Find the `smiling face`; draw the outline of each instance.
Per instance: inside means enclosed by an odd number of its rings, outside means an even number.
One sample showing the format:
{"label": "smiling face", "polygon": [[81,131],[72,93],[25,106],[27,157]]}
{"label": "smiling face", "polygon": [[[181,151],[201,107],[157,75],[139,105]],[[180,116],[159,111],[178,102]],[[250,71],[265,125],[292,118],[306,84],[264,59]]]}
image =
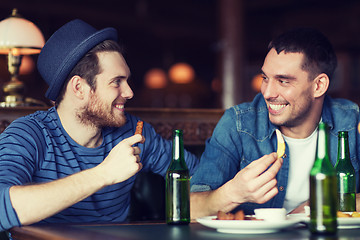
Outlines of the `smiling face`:
{"label": "smiling face", "polygon": [[126,121],[124,113],[124,106],[127,100],[133,98],[133,93],[128,83],[128,79],[130,76],[130,71],[123,56],[117,52],[102,52],[97,53],[102,71],[96,77],[96,90],[90,90],[88,103],[78,115],[82,123],[93,125],[97,127],[103,127],[107,126],[116,127],[120,127],[124,125]]}
{"label": "smiling face", "polygon": [[269,111],[269,118],[272,123],[279,126],[287,128],[295,128],[313,121],[315,115],[319,114],[313,104],[315,100],[314,93],[315,84],[313,79],[309,79],[309,74],[301,68],[304,56],[302,53],[284,53],[284,50],[278,54],[274,49],[271,49],[266,57],[262,68],[263,78],[261,89]]}

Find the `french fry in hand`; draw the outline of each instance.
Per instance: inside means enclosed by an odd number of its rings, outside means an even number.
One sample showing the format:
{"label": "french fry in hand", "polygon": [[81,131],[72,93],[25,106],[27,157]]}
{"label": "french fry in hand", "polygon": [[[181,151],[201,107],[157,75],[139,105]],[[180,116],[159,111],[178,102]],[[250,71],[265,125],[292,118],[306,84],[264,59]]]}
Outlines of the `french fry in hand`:
{"label": "french fry in hand", "polygon": [[139,134],[142,135],[143,125],[143,121],[138,121],[137,124],[135,132],[135,134]]}
{"label": "french fry in hand", "polygon": [[276,129],[277,141],[277,154],[278,158],[281,158],[285,153],[285,142],[281,133],[278,129]]}

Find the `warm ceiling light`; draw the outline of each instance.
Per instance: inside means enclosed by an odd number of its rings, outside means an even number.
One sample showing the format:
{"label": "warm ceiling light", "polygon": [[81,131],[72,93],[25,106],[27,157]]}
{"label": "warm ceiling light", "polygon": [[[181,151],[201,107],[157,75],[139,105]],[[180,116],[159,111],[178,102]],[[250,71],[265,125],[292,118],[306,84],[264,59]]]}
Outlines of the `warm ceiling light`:
{"label": "warm ceiling light", "polygon": [[22,59],[21,64],[19,70],[19,75],[26,75],[32,73],[35,68],[35,64],[34,61],[31,56],[27,55],[26,55],[22,57]]}
{"label": "warm ceiling light", "polygon": [[170,78],[174,83],[183,84],[189,83],[193,81],[195,77],[195,72],[194,70],[189,64],[185,63],[177,63],[172,66],[169,71],[169,76]]}
{"label": "warm ceiling light", "polygon": [[22,56],[24,55],[39,54],[45,42],[43,35],[37,26],[31,22],[19,16],[16,9],[14,9],[11,16],[5,19],[0,22],[0,54],[8,54],[8,69],[11,75],[11,80],[3,86],[3,91],[5,95],[5,101],[0,103],[1,106],[14,106],[25,105],[22,93],[24,89],[24,85],[17,77],[19,72],[19,68],[21,64]]}
{"label": "warm ceiling light", "polygon": [[167,79],[166,74],[163,69],[155,68],[150,70],[145,74],[145,84],[148,88],[153,89],[157,89],[164,88],[167,84]]}
{"label": "warm ceiling light", "polygon": [[254,76],[251,82],[252,89],[257,92],[260,92],[261,90],[262,81],[263,79],[262,74],[258,74]]}

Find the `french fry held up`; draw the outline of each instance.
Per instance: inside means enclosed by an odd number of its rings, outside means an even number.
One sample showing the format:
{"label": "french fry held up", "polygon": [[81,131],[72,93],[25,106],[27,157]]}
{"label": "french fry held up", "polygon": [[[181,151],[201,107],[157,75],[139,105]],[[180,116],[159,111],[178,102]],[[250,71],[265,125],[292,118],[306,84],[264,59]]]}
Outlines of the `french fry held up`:
{"label": "french fry held up", "polygon": [[277,152],[278,158],[281,158],[285,153],[285,142],[280,131],[277,129],[276,128],[277,142]]}
{"label": "french fry held up", "polygon": [[134,136],[135,134],[139,134],[142,135],[143,127],[143,121],[138,121],[137,124]]}

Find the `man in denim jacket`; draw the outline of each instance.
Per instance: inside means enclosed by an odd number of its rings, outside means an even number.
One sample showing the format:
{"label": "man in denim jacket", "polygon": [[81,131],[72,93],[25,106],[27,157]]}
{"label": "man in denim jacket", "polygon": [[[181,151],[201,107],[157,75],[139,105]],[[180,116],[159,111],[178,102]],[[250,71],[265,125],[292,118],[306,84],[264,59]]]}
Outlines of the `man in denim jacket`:
{"label": "man in denim jacket", "polygon": [[[359,182],[359,134],[357,130],[359,119],[359,109],[357,105],[347,100],[341,99],[332,99],[326,95],[330,81],[337,64],[337,59],[331,44],[326,37],[316,30],[312,29],[294,29],[283,34],[269,44],[269,51],[265,59],[261,70],[263,78],[261,93],[256,96],[252,102],[242,104],[232,107],[226,111],[214,130],[212,137],[208,140],[197,171],[191,181],[191,218],[216,214],[220,210],[226,212],[242,209],[248,214],[253,214],[254,209],[262,207],[286,208],[288,212],[298,212],[304,210],[304,206],[308,205],[309,193],[309,174],[315,158],[318,122],[322,121],[328,124],[330,129],[330,156],[334,165],[337,158],[337,133],[341,130],[349,132],[349,137],[351,160],[356,172],[357,187]],[[275,152],[277,145],[275,129],[279,129],[284,137],[286,144],[286,151],[283,158],[278,158]]]}

